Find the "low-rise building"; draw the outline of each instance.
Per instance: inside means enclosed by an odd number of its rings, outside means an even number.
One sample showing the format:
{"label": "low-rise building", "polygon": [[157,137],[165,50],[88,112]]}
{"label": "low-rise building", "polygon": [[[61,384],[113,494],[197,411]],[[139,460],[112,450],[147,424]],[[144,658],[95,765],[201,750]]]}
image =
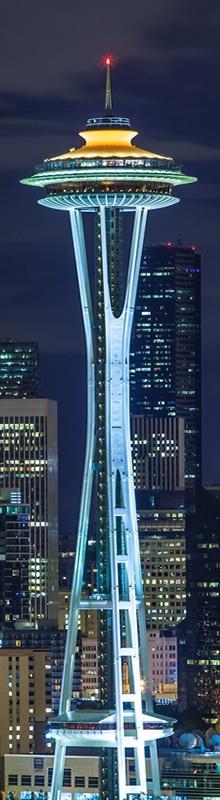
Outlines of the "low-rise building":
{"label": "low-rise building", "polygon": [[[2,761],[2,766],[1,787],[6,798],[10,793],[20,800],[28,800],[49,795],[51,788],[53,761],[53,756],[41,754],[35,755],[9,755],[7,753]],[[86,793],[86,797],[92,796],[96,795],[98,800],[98,785],[99,781],[98,772],[98,756],[76,756],[67,756],[65,761],[62,800],[79,800],[82,793]]]}
{"label": "low-rise building", "polygon": [[16,754],[21,753],[32,753],[35,749],[36,728],[44,728],[46,721],[52,712],[51,681],[51,655],[49,651],[18,648],[0,650],[0,755],[9,752]]}

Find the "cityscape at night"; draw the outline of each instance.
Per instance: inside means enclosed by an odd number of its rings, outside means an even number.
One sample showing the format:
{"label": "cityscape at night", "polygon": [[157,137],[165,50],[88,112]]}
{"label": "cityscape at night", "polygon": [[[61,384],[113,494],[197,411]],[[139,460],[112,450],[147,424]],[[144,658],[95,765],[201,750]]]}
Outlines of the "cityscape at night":
{"label": "cityscape at night", "polygon": [[68,0],[47,0],[46,5],[2,0],[2,69],[0,73],[2,121],[0,156],[3,188],[1,253],[0,404],[0,800],[217,800],[220,796],[220,466],[219,294],[220,290],[218,216],[219,118],[218,64],[219,60],[220,8],[216,0],[164,0],[114,1],[107,6],[99,0],[79,6]]}

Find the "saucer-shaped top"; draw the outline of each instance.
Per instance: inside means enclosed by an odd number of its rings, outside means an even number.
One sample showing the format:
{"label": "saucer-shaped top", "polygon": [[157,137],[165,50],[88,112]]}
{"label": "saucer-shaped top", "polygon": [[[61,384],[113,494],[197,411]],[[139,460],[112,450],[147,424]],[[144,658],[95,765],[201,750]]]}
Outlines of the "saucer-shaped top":
{"label": "saucer-shaped top", "polygon": [[156,154],[150,151],[135,146],[132,143],[133,138],[137,136],[137,131],[128,129],[118,128],[111,127],[102,129],[96,128],[82,131],[78,134],[84,139],[85,143],[78,148],[72,148],[67,152],[59,156],[56,156],[47,160],[54,161],[69,159],[73,160],[80,158],[118,157],[123,158],[138,158],[161,159],[168,161],[174,160],[169,157]]}

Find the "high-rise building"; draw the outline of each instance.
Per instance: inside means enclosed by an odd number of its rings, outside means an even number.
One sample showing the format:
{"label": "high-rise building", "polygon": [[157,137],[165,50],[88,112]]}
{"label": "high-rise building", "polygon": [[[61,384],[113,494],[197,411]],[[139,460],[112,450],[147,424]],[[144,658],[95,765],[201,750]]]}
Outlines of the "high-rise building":
{"label": "high-rise building", "polygon": [[174,538],[172,534],[170,538],[153,535],[151,539],[148,534],[140,538],[140,547],[146,611],[146,621],[150,629],[163,629],[177,624],[185,617],[186,611],[186,569],[185,536]]}
{"label": "high-rise building", "polygon": [[199,495],[197,513],[189,515],[188,526],[188,536],[189,540],[187,556],[187,614],[185,623],[181,627],[181,632],[179,648],[180,678],[180,702],[181,706],[195,707],[204,718],[210,722],[219,718],[220,712],[220,568],[219,548],[220,536],[220,501],[210,492],[202,488]]}
{"label": "high-rise building", "polygon": [[184,419],[173,416],[166,417],[149,417],[142,415],[131,415],[131,438],[133,469],[135,488],[139,490],[142,489],[150,491],[183,491],[185,486],[184,473]]}
{"label": "high-rise building", "polygon": [[57,483],[58,475],[57,452],[57,403],[46,399],[1,399],[0,404],[0,490],[5,489],[11,492],[20,490],[21,502],[29,507],[31,536],[31,545],[29,569],[30,577],[31,618],[36,625],[40,620],[47,618],[55,619],[57,615],[58,589],[58,498]]}
{"label": "high-rise building", "polygon": [[0,623],[18,621],[31,622],[31,614],[30,579],[30,525],[29,506],[25,505],[20,502],[13,502],[9,491],[7,502],[5,495],[2,500],[0,491]]}
{"label": "high-rise building", "polygon": [[[172,506],[168,495],[169,503],[166,508],[167,495],[159,492],[151,496],[152,507],[147,496],[148,503],[145,508],[137,508],[141,562],[145,604],[147,626],[149,630],[163,630],[173,628],[185,617],[186,611],[186,555],[185,532],[185,513],[180,501],[177,497],[178,493],[174,492]],[[137,504],[141,496],[142,503],[144,492],[137,492]]]}
{"label": "high-rise building", "polygon": [[[86,130],[81,133],[85,144],[58,157],[46,160],[33,177],[23,180],[28,184],[44,187],[47,195],[39,202],[48,207],[69,210],[86,339],[87,363],[87,411],[88,421],[85,463],[70,608],[66,650],[59,715],[51,723],[51,738],[56,740],[56,746],[51,798],[56,800],[62,789],[64,761],[67,746],[83,747],[94,746],[109,749],[108,775],[101,781],[100,797],[123,800],[133,792],[137,796],[147,793],[145,743],[149,748],[152,771],[153,794],[160,794],[156,739],[172,734],[172,723],[154,715],[149,687],[146,628],[130,445],[129,392],[129,361],[130,339],[138,276],[148,210],[171,205],[178,200],[172,196],[173,186],[195,180],[184,175],[172,160],[131,145],[134,134],[128,119],[112,116],[110,76],[110,59],[106,58],[107,71],[105,117],[88,119]],[[72,685],[77,637],[77,625],[80,608],[86,608],[111,613],[112,648],[109,654],[114,675],[113,706],[94,711],[71,711]],[[97,420],[103,437],[102,477],[104,492],[99,495],[97,504],[102,512],[101,501],[104,496],[102,549],[107,560],[106,577],[100,575],[100,590],[87,598],[82,594],[83,576],[92,500],[92,492],[97,465],[96,458]],[[122,307],[115,311],[115,288],[118,295],[118,280],[112,285],[110,257],[112,234],[109,224],[109,211],[113,208],[135,212],[128,261],[128,268]],[[100,258],[101,278],[99,291],[100,315],[103,331],[95,336],[95,312],[87,261],[83,220],[85,212],[92,209],[100,221]],[[127,754],[128,747],[135,751],[132,787],[128,784]],[[123,689],[125,666],[129,677],[128,692]],[[116,755],[116,771],[111,757],[112,753]],[[119,251],[115,260],[120,271]],[[103,410],[99,406],[99,392],[103,402]],[[105,561],[100,559],[100,573]],[[145,689],[141,691],[141,676]],[[98,539],[101,548],[101,529]]]}
{"label": "high-rise building", "polygon": [[155,417],[147,417],[143,415],[132,415],[131,422],[132,451],[140,550],[147,626],[149,630],[158,630],[163,631],[178,624],[186,616],[186,563],[185,540],[184,477],[184,419],[173,416]]}
{"label": "high-rise building", "polygon": [[185,471],[186,489],[201,485],[201,345],[200,316],[201,312],[200,291],[200,255],[194,247],[187,247],[178,242],[176,246],[169,242],[158,246],[149,246],[145,247],[141,265],[134,322],[130,361],[131,409],[133,414],[157,417],[173,415],[184,418],[185,438]]}
{"label": "high-rise building", "polygon": [[[167,638],[172,635],[175,639],[175,656],[177,662],[177,626],[185,618],[186,610],[186,550],[185,527],[184,493],[179,491],[151,492],[140,489],[136,491],[138,512],[137,510],[142,573],[147,626],[149,639],[149,656],[151,660],[151,670],[154,696],[157,702],[176,702],[178,688],[177,679],[178,671],[176,663],[176,680],[169,683],[165,678],[166,666],[168,675],[168,660],[165,655],[170,653]],[[160,639],[154,647],[153,639],[154,635]]]}
{"label": "high-rise building", "polygon": [[[162,493],[157,508],[151,510],[151,522],[145,511],[143,499],[140,505],[139,523],[140,543],[144,575],[145,597],[148,625],[161,630],[182,621],[186,614],[186,547],[189,565],[192,541],[188,514],[184,514],[183,510],[195,513],[196,501],[201,483],[201,369],[200,316],[201,312],[200,291],[200,256],[194,247],[184,247],[180,241],[175,245],[169,242],[160,245],[145,247],[141,265],[134,322],[130,363],[133,465],[137,488],[153,493]],[[180,503],[178,513],[183,515],[183,530],[175,531],[175,526],[178,498],[185,488],[185,494]],[[166,491],[167,495],[164,514],[162,495]],[[166,519],[169,512],[171,525],[168,532]],[[180,671],[180,685],[183,685],[183,672]]]}
{"label": "high-rise building", "polygon": [[11,398],[15,397],[20,398],[39,397],[39,351],[37,343],[33,342],[20,342],[7,339],[5,340],[0,340],[0,398],[6,397]]}

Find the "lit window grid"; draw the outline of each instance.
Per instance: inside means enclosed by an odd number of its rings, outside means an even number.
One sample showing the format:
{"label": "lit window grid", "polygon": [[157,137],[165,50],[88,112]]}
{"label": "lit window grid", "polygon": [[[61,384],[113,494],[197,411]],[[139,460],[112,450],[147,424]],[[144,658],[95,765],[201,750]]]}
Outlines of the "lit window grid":
{"label": "lit window grid", "polygon": [[[1,486],[12,490],[16,488],[20,490],[24,500],[30,506],[31,544],[30,561],[35,562],[37,557],[40,563],[40,571],[36,568],[35,581],[30,571],[30,587],[32,611],[34,618],[44,618],[46,611],[47,581],[46,559],[42,557],[42,552],[47,554],[47,470],[48,466],[47,451],[47,419],[43,416],[34,416],[34,422],[30,416],[21,416],[18,423],[14,416],[9,416],[0,425],[0,434],[3,444],[0,471],[0,480]],[[42,508],[44,508],[44,518],[42,518]]]}
{"label": "lit window grid", "polygon": [[185,537],[180,537],[177,539],[165,539],[157,537],[154,539],[146,538],[140,541],[140,548],[144,594],[147,624],[149,628],[157,629],[162,628],[168,628],[183,619],[186,613],[186,568]]}

